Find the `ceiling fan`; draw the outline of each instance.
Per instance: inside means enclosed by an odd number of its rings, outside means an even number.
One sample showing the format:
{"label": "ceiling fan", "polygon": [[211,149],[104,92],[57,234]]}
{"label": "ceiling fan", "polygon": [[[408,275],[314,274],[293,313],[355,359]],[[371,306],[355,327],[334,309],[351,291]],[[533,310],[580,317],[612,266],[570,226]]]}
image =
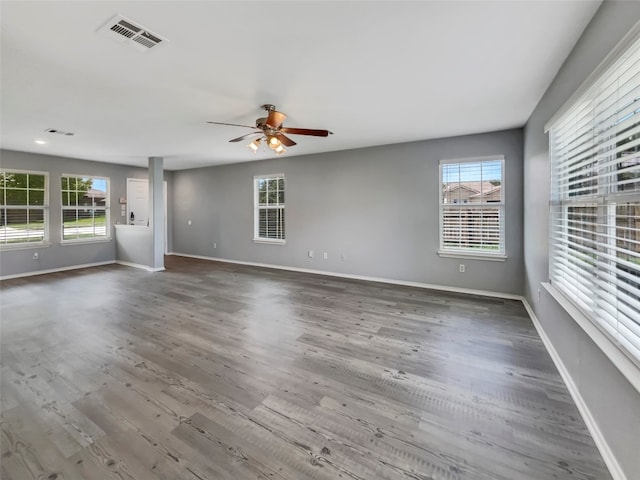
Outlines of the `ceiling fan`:
{"label": "ceiling fan", "polygon": [[229,140],[229,142],[238,142],[253,135],[261,135],[254,139],[248,146],[255,154],[263,142],[277,154],[282,154],[286,151],[286,147],[290,147],[296,145],[294,141],[284,134],[297,135],[304,135],[324,137],[334,133],[328,130],[285,127],[282,124],[287,117],[284,113],[277,111],[275,106],[271,104],[265,104],[260,107],[268,112],[266,117],[258,118],[254,126],[229,123],[208,121],[207,123],[220,125],[239,126],[253,129],[254,131],[236,138]]}

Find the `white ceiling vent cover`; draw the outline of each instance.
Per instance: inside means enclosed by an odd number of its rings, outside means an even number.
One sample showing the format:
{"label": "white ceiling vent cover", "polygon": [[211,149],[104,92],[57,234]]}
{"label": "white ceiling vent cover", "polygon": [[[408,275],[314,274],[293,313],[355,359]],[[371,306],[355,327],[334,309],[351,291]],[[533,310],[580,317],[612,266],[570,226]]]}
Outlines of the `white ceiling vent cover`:
{"label": "white ceiling vent cover", "polygon": [[118,41],[127,43],[135,47],[141,51],[146,51],[168,41],[166,39],[135,22],[121,15],[116,15],[103,26],[98,31]]}

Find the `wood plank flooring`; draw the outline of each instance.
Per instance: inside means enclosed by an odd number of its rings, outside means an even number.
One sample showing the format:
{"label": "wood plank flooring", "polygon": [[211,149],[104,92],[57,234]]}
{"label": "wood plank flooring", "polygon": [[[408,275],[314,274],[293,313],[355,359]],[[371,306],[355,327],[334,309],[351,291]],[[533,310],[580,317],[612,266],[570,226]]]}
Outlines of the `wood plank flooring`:
{"label": "wood plank flooring", "polygon": [[611,479],[569,394],[520,302],[167,256],[167,271],[154,274],[117,265],[4,281],[1,285],[1,475],[3,480],[44,479],[234,479],[347,479],[482,480]]}

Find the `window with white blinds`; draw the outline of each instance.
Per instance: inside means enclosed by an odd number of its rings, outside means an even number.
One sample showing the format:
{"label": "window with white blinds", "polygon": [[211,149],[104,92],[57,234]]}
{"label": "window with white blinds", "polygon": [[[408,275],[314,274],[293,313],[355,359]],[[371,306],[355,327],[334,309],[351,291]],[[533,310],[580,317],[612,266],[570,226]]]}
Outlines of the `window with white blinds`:
{"label": "window with white blinds", "polygon": [[277,175],[258,176],[254,177],[254,241],[273,243],[285,243],[285,178],[283,173]]}
{"label": "window with white blinds", "polygon": [[109,179],[105,177],[66,175],[61,176],[62,220],[62,241],[80,241],[103,240],[109,238],[109,214],[110,210]]}
{"label": "window with white blinds", "polygon": [[593,322],[636,361],[640,363],[640,40],[637,40],[589,87],[571,107],[554,120],[549,128],[551,165],[550,240],[550,282],[567,297]]}
{"label": "window with white blinds", "polygon": [[480,159],[454,160],[440,160],[440,254],[455,254],[491,257],[505,257],[504,199],[504,158],[500,156]]}
{"label": "window with white blinds", "polygon": [[49,219],[48,221],[49,211],[48,174],[44,172],[37,172],[17,170],[0,170],[0,248],[16,247],[25,245],[42,244],[48,242]]}

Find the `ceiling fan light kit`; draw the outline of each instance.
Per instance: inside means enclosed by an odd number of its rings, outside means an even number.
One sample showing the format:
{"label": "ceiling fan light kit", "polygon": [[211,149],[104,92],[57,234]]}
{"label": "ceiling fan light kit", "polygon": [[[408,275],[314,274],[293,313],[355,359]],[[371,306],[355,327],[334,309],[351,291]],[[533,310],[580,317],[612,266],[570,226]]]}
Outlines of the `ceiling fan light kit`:
{"label": "ceiling fan light kit", "polygon": [[262,138],[260,138],[253,140],[248,146],[255,154],[258,150],[260,145],[261,139]]}
{"label": "ceiling fan light kit", "polygon": [[283,122],[288,116],[281,112],[277,111],[275,106],[271,104],[265,104],[261,106],[268,113],[267,117],[257,118],[255,126],[253,126],[211,121],[207,122],[213,124],[244,127],[254,129],[255,131],[230,140],[230,142],[238,142],[251,135],[260,135],[260,137],[253,140],[247,146],[255,153],[257,153],[263,139],[270,149],[279,155],[286,152],[286,147],[296,146],[296,142],[284,134],[318,136],[325,137],[333,133],[327,130],[295,128],[291,127],[283,127]]}
{"label": "ceiling fan light kit", "polygon": [[262,140],[266,140],[266,142],[270,149],[274,151],[276,154],[280,155],[286,152],[286,149],[278,138],[274,136],[266,136],[255,139],[246,146],[254,153],[257,153],[261,144]]}

